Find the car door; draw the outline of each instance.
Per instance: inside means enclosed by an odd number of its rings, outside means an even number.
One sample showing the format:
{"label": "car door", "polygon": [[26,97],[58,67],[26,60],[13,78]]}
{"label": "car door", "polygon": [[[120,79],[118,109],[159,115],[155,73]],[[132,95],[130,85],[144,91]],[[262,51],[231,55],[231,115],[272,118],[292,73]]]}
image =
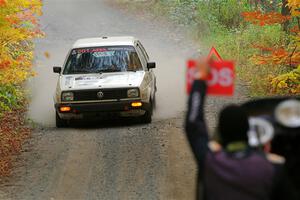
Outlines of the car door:
{"label": "car door", "polygon": [[148,86],[151,90],[151,98],[153,99],[155,94],[156,86],[156,79],[154,74],[153,69],[149,69],[147,68],[147,64],[149,61],[149,57],[141,43],[138,41],[136,45],[137,51],[138,53],[142,63],[145,70],[145,80]]}

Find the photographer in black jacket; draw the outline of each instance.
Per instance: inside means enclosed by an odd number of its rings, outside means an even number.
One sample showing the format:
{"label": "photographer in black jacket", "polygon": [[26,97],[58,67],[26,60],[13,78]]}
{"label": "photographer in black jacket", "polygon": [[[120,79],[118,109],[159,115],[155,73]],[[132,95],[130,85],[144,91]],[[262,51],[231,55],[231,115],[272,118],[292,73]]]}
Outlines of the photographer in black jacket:
{"label": "photographer in black jacket", "polygon": [[239,105],[232,105],[228,106],[221,111],[218,124],[218,130],[221,141],[222,148],[218,150],[211,149],[209,146],[209,136],[204,118],[204,106],[207,86],[206,81],[209,71],[209,62],[202,60],[198,62],[198,71],[196,79],[193,84],[188,103],[188,110],[186,118],[186,123],[185,127],[188,140],[190,144],[198,165],[198,176],[197,199],[208,200],[222,200],[226,199],[235,200],[269,200],[273,185],[273,179],[276,173],[273,163],[268,160],[263,152],[255,151],[248,146],[248,138],[247,134],[249,127],[248,118],[246,113]]}

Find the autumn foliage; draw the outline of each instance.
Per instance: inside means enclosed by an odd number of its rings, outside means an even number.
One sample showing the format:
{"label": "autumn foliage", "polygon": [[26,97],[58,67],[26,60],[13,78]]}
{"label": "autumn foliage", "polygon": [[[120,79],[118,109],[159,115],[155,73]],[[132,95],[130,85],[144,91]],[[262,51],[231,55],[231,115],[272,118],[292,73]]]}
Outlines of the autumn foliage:
{"label": "autumn foliage", "polygon": [[274,11],[266,13],[262,13],[261,11],[254,11],[252,12],[243,12],[242,15],[246,21],[250,22],[254,24],[262,26],[274,24],[276,23],[281,24],[291,19],[291,16],[283,16],[281,13],[275,12]]}
{"label": "autumn foliage", "polygon": [[33,75],[32,67],[33,53],[33,44],[32,40],[43,35],[39,28],[38,18],[41,14],[42,0],[0,0],[0,175],[8,175],[11,168],[11,164],[12,156],[20,151],[22,142],[29,134],[29,130],[25,123],[24,116],[26,104],[22,85],[29,77]]}
{"label": "autumn foliage", "polygon": [[287,5],[289,6],[291,14],[293,15],[291,16],[299,17],[300,15],[300,1],[298,0],[288,0],[288,1]]}
{"label": "autumn foliage", "polygon": [[[290,13],[288,15],[284,15],[279,12],[274,11],[268,12],[264,12],[260,10],[250,12],[246,12],[242,13],[245,21],[260,26],[267,26],[277,24],[281,24],[282,26],[286,26],[286,24],[295,24],[285,31],[288,38],[288,42],[279,46],[266,47],[259,44],[253,44],[253,48],[259,49],[259,54],[252,56],[252,62],[257,65],[269,65],[271,71],[274,66],[281,66],[289,70],[277,76],[272,76],[268,77],[270,86],[269,89],[269,93],[274,94],[288,94],[292,95],[300,93],[300,30],[299,32],[300,26],[299,20],[300,12],[300,0],[288,0],[285,7],[288,7]],[[297,24],[292,22],[297,21]]]}
{"label": "autumn foliage", "polygon": [[0,84],[19,84],[28,78],[31,74],[31,68],[33,56],[32,49],[32,45],[31,41],[32,39],[42,35],[41,31],[39,29],[37,17],[39,15],[41,15],[41,0],[0,0]]}

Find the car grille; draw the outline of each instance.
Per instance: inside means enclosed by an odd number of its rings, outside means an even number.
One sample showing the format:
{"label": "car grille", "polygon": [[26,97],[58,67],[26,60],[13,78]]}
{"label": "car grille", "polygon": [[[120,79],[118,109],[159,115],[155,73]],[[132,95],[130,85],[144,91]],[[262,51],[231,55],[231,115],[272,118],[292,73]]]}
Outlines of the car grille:
{"label": "car grille", "polygon": [[[126,89],[115,89],[91,90],[77,91],[73,91],[74,93],[74,101],[82,101],[101,100],[108,100],[123,99],[127,98],[127,91],[128,89],[124,88]],[[102,92],[103,96],[101,97],[98,96],[98,92]]]}

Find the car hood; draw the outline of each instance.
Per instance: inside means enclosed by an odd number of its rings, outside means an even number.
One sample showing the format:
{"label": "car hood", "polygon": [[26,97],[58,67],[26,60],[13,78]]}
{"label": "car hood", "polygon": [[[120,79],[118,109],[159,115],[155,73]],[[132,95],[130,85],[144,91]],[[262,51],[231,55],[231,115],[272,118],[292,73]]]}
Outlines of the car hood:
{"label": "car hood", "polygon": [[88,89],[111,88],[134,87],[139,87],[142,81],[145,74],[145,72],[143,71],[139,71],[135,72],[124,72],[104,73],[100,74],[68,75],[62,75],[60,79],[60,82],[61,90],[65,91],[68,90],[77,90]]}

